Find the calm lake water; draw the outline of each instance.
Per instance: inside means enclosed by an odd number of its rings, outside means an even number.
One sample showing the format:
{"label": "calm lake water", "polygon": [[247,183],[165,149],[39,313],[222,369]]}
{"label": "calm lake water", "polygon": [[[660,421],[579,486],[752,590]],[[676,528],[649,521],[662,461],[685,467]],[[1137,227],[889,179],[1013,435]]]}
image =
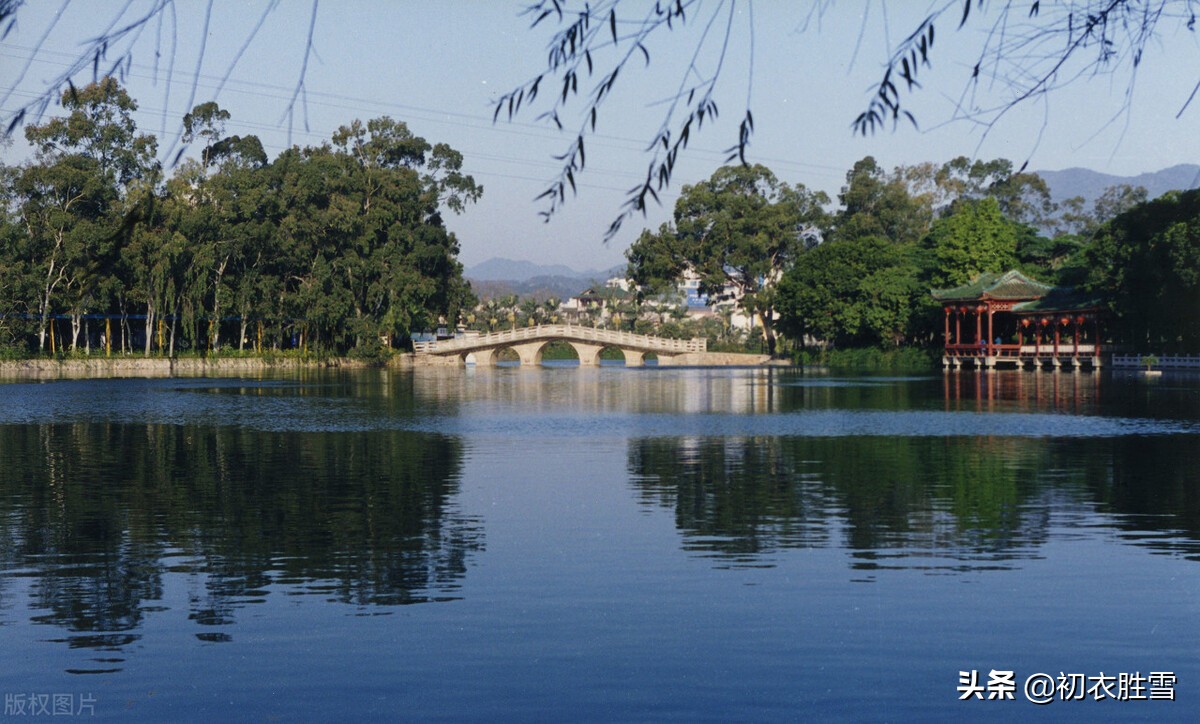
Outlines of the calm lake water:
{"label": "calm lake water", "polygon": [[[538,369],[305,372],[259,379],[86,380],[0,383],[0,690],[14,719],[57,704],[86,716],[151,720],[539,719],[544,720],[764,720],[1095,719],[1196,720],[1200,706],[1200,380],[1009,372],[911,377],[833,377],[792,371],[549,366]],[[1175,700],[1127,700],[1028,702],[1023,683],[1033,674],[1144,677],[1169,671]],[[982,687],[993,669],[1014,672],[1015,700],[960,700],[960,672],[976,670]]]}

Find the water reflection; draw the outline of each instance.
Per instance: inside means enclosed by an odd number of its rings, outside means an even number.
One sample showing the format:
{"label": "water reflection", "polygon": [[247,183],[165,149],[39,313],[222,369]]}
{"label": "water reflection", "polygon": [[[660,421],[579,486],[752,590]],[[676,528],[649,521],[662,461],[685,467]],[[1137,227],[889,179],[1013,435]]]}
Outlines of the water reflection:
{"label": "water reflection", "polygon": [[[0,581],[26,580],[32,621],[64,628],[69,646],[119,652],[139,638],[147,614],[162,609],[164,575],[183,574],[188,583],[188,619],[195,623],[197,639],[213,642],[229,641],[240,608],[281,592],[361,605],[392,605],[455,599],[470,557],[483,546],[480,523],[460,513],[455,503],[462,459],[461,441],[448,437],[396,431],[375,431],[352,435],[265,432],[245,428],[81,423],[66,425],[0,426],[4,465],[0,467]],[[121,656],[99,657],[97,670],[109,669]]]}
{"label": "water reflection", "polygon": [[434,410],[443,415],[454,415],[458,402],[425,377],[418,383],[413,375],[380,370],[306,370],[294,377],[279,377],[285,372],[273,371],[274,376],[230,379],[182,378],[169,379],[67,380],[50,383],[24,382],[3,385],[4,404],[0,408],[0,424],[126,423],[207,426],[234,425],[262,430],[303,432],[340,431],[406,427],[415,418]]}
{"label": "water reflection", "polygon": [[[0,669],[0,685],[13,692],[55,686],[72,673],[121,672],[93,679],[112,693],[110,712],[133,700],[141,718],[280,719],[416,717],[566,718],[600,710],[608,718],[793,718],[797,716],[927,718],[953,696],[954,672],[982,661],[1011,667],[1026,650],[1048,666],[1173,668],[1191,682],[1196,638],[1192,561],[1200,561],[1200,502],[1193,462],[1200,451],[1200,386],[1165,379],[1153,385],[1105,376],[975,374],[886,378],[812,376],[791,370],[542,369],[321,372],[292,378],[78,381],[0,386],[0,649],[31,666]],[[398,605],[460,598],[455,605]],[[1085,640],[1078,658],[1059,658]],[[1149,624],[1131,628],[1131,611]]]}
{"label": "water reflection", "polygon": [[1106,526],[1123,532],[1123,540],[1161,552],[1200,560],[1200,501],[1195,494],[1194,460],[1198,447],[1193,436],[1131,436],[1115,439],[1056,440],[1021,437],[740,437],[639,438],[630,442],[627,467],[642,504],[672,509],[687,550],[716,558],[722,565],[765,565],[784,548],[847,548],[854,569],[898,568],[951,571],[1014,567],[1019,560],[1040,557],[1050,530]]}
{"label": "water reflection", "polygon": [[1185,420],[1200,420],[1200,391],[1193,378],[1148,379],[1126,372],[1096,374],[1076,372],[1031,372],[1004,370],[988,372],[975,371],[948,373],[941,377],[942,397],[946,411],[1053,413],[1096,416],[1120,414],[1132,417]]}
{"label": "water reflection", "polygon": [[[590,368],[549,366],[540,368],[422,369],[415,376],[414,392],[423,398],[472,407],[471,413],[501,408],[562,414],[625,412],[685,414],[719,412],[746,413],[769,413],[777,411],[777,373],[771,369],[638,368],[608,367]],[[479,410],[480,403],[486,404],[487,409]]]}

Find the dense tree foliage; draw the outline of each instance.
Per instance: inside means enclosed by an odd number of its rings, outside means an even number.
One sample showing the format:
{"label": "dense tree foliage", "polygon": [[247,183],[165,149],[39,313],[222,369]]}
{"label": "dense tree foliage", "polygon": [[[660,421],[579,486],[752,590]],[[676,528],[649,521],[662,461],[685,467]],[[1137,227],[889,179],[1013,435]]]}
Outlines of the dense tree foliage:
{"label": "dense tree foliage", "polygon": [[991,196],[980,200],[965,200],[956,205],[955,209],[932,226],[925,242],[932,257],[931,282],[940,287],[951,287],[967,283],[981,273],[989,271],[1002,271],[1015,267],[1018,233],[1017,225],[1003,217],[998,201]]}
{"label": "dense tree foliage", "polygon": [[[930,289],[959,286],[984,273],[1017,269],[1045,283],[1092,292],[1106,300],[1115,317],[1114,336],[1137,345],[1175,349],[1199,349],[1194,312],[1200,266],[1190,246],[1195,220],[1189,194],[1145,204],[1145,189],[1122,186],[1110,188],[1087,211],[1079,198],[1059,206],[1051,202],[1047,185],[1039,176],[1015,171],[1008,160],[974,161],[960,157],[941,165],[926,163],[886,171],[868,156],[850,168],[833,213],[819,213],[812,195],[800,206],[779,205],[788,195],[774,193],[778,183],[763,167],[723,169],[709,181],[686,190],[676,207],[675,222],[643,235],[629,250],[630,275],[646,295],[675,285],[685,272],[696,273],[709,296],[742,297],[744,310],[755,313],[765,339],[779,331],[796,346],[893,348],[936,345],[941,338],[940,308],[931,300]],[[790,238],[789,244],[778,248],[762,242],[769,238]],[[741,279],[756,279],[758,287],[736,287]],[[765,191],[744,194],[755,182]],[[790,237],[769,230],[791,229]]]}
{"label": "dense tree foliage", "polygon": [[982,273],[1019,269],[1039,280],[1062,286],[1084,286],[1105,300],[1115,316],[1114,335],[1139,346],[1200,350],[1194,310],[1198,308],[1200,263],[1190,245],[1197,216],[1189,193],[1145,204],[1145,189],[1122,186],[1110,188],[1086,211],[1082,199],[1072,199],[1060,207],[1052,203],[1045,182],[1035,174],[1015,173],[1007,160],[979,161],[957,158],[941,166],[922,164],[886,172],[869,156],[853,166],[839,197],[841,205],[823,244],[800,255],[782,277],[776,294],[780,329],[797,342],[846,347],[934,344],[939,338],[938,317],[928,290],[962,285]]}
{"label": "dense tree foliage", "polygon": [[[62,95],[63,115],[24,129],[35,156],[18,166],[0,167],[0,346],[23,353],[114,351],[172,355],[180,351],[299,348],[320,353],[403,345],[410,334],[461,319],[487,331],[557,319],[557,306],[513,299],[477,310],[457,258],[457,240],[444,228],[443,210],[461,212],[482,190],[462,169],[462,155],[442,144],[431,144],[389,117],[347,124],[320,146],[290,149],[270,161],[257,138],[226,135],[229,114],[213,103],[197,105],[182,123],[199,156],[178,163],[168,179],[155,159],[156,139],[139,132],[131,117],[137,105],[114,80],[107,78]],[[1047,283],[1079,286],[1104,299],[1116,317],[1115,335],[1137,347],[1200,350],[1197,195],[1177,193],[1147,204],[1144,188],[1112,187],[1087,210],[1080,198],[1055,207],[1043,180],[1001,159],[918,164],[886,171],[868,156],[850,168],[834,210],[825,194],[782,182],[763,166],[729,166],[682,192],[672,222],[642,235],[626,254],[638,294],[613,307],[606,323],[674,335],[685,311],[667,302],[682,276],[690,275],[723,313],[708,321],[724,344],[734,306],[752,317],[768,351],[775,352],[777,329],[795,343],[838,347],[930,345],[940,337],[929,290],[963,284],[978,274],[1017,268]]]}
{"label": "dense tree foliage", "polygon": [[817,243],[826,224],[823,206],[829,201],[824,194],[781,182],[767,169],[761,165],[723,167],[708,180],[685,188],[675,207],[674,221],[655,232],[645,231],[628,251],[630,278],[640,285],[653,289],[672,284],[687,271],[699,276],[700,292],[718,300],[722,295],[735,295],[743,309],[757,317],[770,354],[774,352],[775,286],[782,273],[806,247]]}
{"label": "dense tree foliage", "polygon": [[826,243],[801,256],[779,285],[778,299],[785,330],[799,339],[810,338],[826,341],[836,346],[897,345],[906,341],[913,332],[914,315],[924,296],[910,250],[877,237],[864,237],[851,240],[837,240]]}
{"label": "dense tree foliage", "polygon": [[839,195],[842,207],[837,216],[833,237],[846,241],[868,237],[877,237],[896,244],[909,243],[919,240],[928,230],[934,215],[936,198],[930,194],[920,195],[913,193],[910,185],[921,182],[920,175],[928,169],[900,170],[893,174],[887,174],[870,155],[855,163],[846,176],[846,184]]}
{"label": "dense tree foliage", "polygon": [[62,95],[66,116],[26,127],[26,137],[38,152],[32,161],[4,171],[5,216],[0,245],[6,342],[42,352],[73,350],[93,344],[171,355],[183,347],[207,352],[231,345],[333,351],[396,342],[456,315],[472,298],[457,261],[458,241],[444,228],[442,208],[459,212],[479,197],[482,188],[461,171],[462,156],[444,144],[432,145],[389,117],[350,123],[319,147],[291,148],[270,163],[257,138],[224,135],[229,114],[212,102],[199,105],[183,119],[187,138],[203,145],[198,159],[182,162],[165,181],[154,157],[155,138],[138,133],[130,114],[137,106],[113,79],[109,78]]}
{"label": "dense tree foliage", "polygon": [[1169,192],[1153,201],[1133,207],[1100,228],[1086,253],[1089,272],[1087,287],[1104,298],[1118,319],[1116,332],[1126,341],[1139,349],[1200,352],[1200,191]]}

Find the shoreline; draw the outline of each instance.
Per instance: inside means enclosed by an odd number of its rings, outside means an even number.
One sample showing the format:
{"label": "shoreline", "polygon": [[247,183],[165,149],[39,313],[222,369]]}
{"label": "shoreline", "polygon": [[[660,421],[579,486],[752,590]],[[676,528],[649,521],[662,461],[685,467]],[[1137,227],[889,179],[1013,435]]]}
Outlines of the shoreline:
{"label": "shoreline", "polygon": [[[35,378],[39,379],[72,378],[162,378],[237,373],[250,373],[280,369],[326,369],[333,368],[362,369],[373,367],[371,363],[344,357],[313,359],[254,357],[217,357],[204,358],[106,357],[59,359],[39,358],[0,361],[0,378]],[[411,368],[411,354],[401,354],[394,357],[384,366],[390,368]]]}
{"label": "shoreline", "polygon": [[[395,355],[383,364],[343,357],[301,359],[292,357],[190,357],[186,358],[136,357],[102,357],[61,359],[39,358],[0,361],[0,379],[40,379],[147,378],[196,377],[237,374],[255,374],[273,370],[302,369],[393,369],[436,368],[447,369],[464,367],[459,360],[435,357],[418,359],[410,352]],[[790,366],[790,362],[771,359],[765,355],[725,353],[685,354],[669,366],[740,367]]]}

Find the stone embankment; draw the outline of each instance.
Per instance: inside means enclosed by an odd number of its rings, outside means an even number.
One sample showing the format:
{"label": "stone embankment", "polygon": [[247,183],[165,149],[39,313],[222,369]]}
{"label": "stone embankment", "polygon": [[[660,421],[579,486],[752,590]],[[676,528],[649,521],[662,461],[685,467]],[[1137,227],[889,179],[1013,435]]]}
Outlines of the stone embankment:
{"label": "stone embankment", "polygon": [[[273,369],[330,368],[364,368],[370,365],[362,361],[345,358],[306,359],[258,357],[160,358],[118,357],[91,357],[93,358],[5,360],[0,362],[0,377],[52,379],[59,378],[79,378],[130,377],[161,378],[181,376],[237,375],[254,374]],[[411,367],[411,355],[396,355],[388,366],[395,367]]]}
{"label": "stone embankment", "polygon": [[[195,358],[91,357],[93,358],[0,360],[0,378],[58,379],[127,377],[150,378],[231,375],[254,375],[270,370],[333,368],[365,368],[372,365],[363,361],[347,358],[301,359],[282,357],[221,357]],[[695,352],[677,355],[659,363],[663,366],[759,366],[779,363],[767,355],[712,352]],[[414,367],[414,357],[410,354],[399,354],[392,357],[387,366],[394,369],[408,369]],[[461,366],[461,359],[429,357],[420,361],[420,366]]]}
{"label": "stone embankment", "polygon": [[730,353],[719,352],[693,352],[673,356],[668,360],[660,360],[659,364],[663,366],[761,366],[771,364],[773,359],[768,355],[764,354]]}

